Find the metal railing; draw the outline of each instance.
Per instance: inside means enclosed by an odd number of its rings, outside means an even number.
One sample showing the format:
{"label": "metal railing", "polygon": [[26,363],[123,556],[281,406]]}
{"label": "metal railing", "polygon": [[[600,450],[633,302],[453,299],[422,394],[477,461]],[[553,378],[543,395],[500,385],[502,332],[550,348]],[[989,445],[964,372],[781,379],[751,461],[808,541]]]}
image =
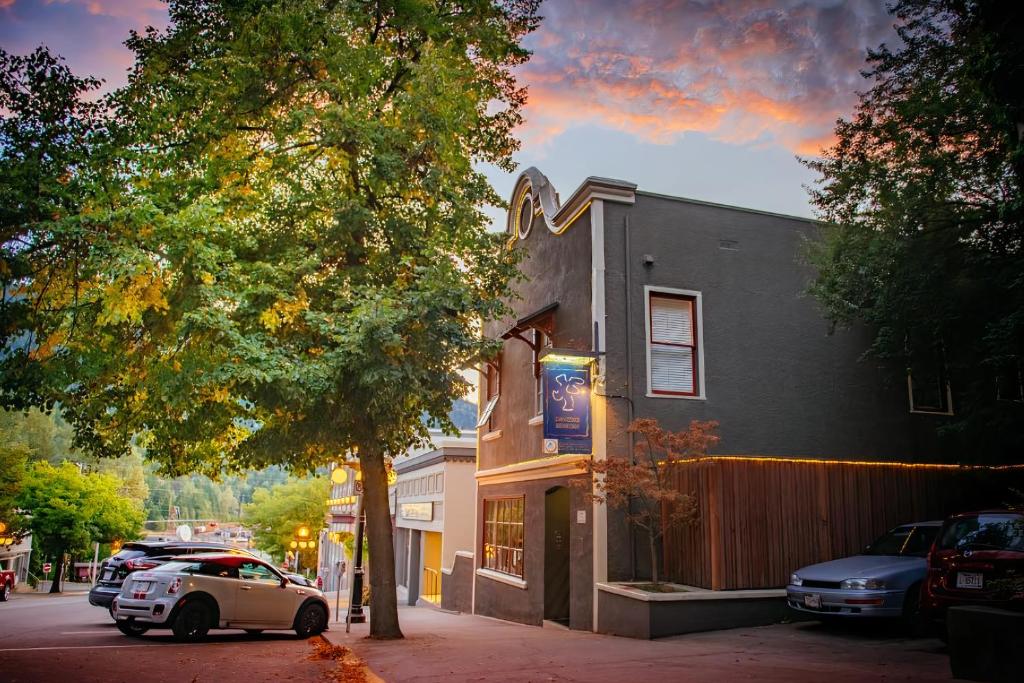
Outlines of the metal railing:
{"label": "metal railing", "polygon": [[434,569],[425,567],[423,571],[423,584],[421,592],[421,597],[426,600],[436,604],[440,603],[441,595],[440,573]]}

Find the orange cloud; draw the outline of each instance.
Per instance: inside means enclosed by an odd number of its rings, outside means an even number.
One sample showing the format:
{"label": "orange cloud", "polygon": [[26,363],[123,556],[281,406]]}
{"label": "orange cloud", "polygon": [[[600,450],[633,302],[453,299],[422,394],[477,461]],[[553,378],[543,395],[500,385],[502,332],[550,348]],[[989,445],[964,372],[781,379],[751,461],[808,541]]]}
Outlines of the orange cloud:
{"label": "orange cloud", "polygon": [[552,0],[544,5],[546,21],[528,43],[536,57],[520,70],[521,81],[531,88],[521,134],[527,144],[542,145],[573,127],[591,124],[626,131],[645,141],[667,143],[688,132],[701,132],[717,140],[742,144],[777,144],[801,154],[815,154],[832,139],[834,120],[851,112],[856,89],[863,87],[858,70],[863,66],[865,48],[895,38],[883,3],[824,3],[814,0],[641,0],[625,3],[609,0]]}

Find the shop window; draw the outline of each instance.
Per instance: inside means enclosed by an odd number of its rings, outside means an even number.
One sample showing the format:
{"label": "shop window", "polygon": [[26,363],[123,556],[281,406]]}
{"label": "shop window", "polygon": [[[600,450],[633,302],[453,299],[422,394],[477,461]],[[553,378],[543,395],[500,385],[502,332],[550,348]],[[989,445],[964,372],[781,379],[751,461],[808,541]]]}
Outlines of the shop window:
{"label": "shop window", "polygon": [[524,497],[484,500],[483,558],[482,563],[483,568],[522,578],[524,574],[523,566],[524,526],[523,522],[525,501]]}

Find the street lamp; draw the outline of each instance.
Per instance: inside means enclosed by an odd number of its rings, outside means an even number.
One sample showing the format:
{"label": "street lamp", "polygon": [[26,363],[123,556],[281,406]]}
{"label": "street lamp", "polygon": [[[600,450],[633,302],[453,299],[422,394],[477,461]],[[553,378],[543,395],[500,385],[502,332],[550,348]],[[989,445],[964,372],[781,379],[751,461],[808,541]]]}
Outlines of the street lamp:
{"label": "street lamp", "polygon": [[300,565],[299,559],[301,550],[310,549],[315,549],[316,544],[311,538],[311,533],[309,527],[305,525],[301,525],[295,529],[293,540],[290,542],[290,546],[295,552],[295,573],[300,573],[299,569]]}

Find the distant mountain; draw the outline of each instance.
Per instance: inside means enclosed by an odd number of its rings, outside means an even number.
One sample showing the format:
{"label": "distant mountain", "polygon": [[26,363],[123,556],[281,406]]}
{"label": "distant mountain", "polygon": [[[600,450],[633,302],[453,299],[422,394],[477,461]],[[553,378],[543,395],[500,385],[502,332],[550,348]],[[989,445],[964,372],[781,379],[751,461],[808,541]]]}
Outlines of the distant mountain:
{"label": "distant mountain", "polygon": [[450,418],[457,427],[462,430],[475,430],[477,419],[477,404],[461,399],[459,399],[454,402],[452,410],[449,414]]}
{"label": "distant mountain", "polygon": [[[456,427],[462,430],[475,430],[477,419],[477,404],[461,399],[457,399],[453,404],[449,417]],[[428,415],[424,413],[421,418],[424,423],[432,427],[437,427],[437,425],[431,421]]]}

